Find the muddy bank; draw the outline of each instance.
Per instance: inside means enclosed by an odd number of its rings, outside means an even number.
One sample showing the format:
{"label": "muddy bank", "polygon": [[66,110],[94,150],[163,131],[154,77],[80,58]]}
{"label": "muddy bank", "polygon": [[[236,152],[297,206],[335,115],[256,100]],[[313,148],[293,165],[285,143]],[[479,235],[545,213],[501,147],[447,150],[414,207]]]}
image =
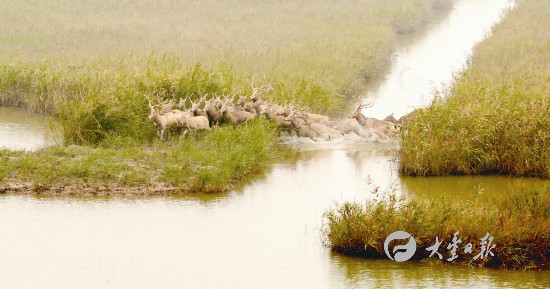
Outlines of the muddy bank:
{"label": "muddy bank", "polygon": [[28,182],[13,180],[4,182],[0,184],[0,194],[33,195],[56,196],[163,196],[196,193],[209,193],[224,192],[233,188],[235,186],[231,184],[222,187],[212,186],[196,187],[189,185],[176,187],[168,185],[151,186],[147,185],[128,185],[114,184],[95,182],[82,182],[74,181],[63,183],[48,184],[37,182]]}
{"label": "muddy bank", "polygon": [[125,196],[167,195],[169,194],[189,192],[189,188],[161,187],[151,187],[143,185],[127,186],[123,186],[111,184],[89,183],[79,183],[75,182],[69,183],[46,184],[35,182],[8,181],[0,185],[0,193],[7,194],[43,195],[54,196],[114,196],[118,195]]}

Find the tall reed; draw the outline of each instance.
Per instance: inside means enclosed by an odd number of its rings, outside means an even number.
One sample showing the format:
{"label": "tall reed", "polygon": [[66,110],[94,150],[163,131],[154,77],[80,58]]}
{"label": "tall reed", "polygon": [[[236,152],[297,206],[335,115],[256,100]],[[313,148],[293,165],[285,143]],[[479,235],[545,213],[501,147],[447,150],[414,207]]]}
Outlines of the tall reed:
{"label": "tall reed", "polygon": [[550,15],[550,3],[546,1],[522,0],[517,2],[517,8],[508,13],[502,22],[494,27],[492,35],[476,47],[468,69],[455,80],[450,90],[437,99],[426,109],[420,111],[404,125],[401,136],[402,146],[399,153],[401,174],[411,175],[484,174],[494,173],[521,176],[537,176],[546,178],[550,177],[550,84],[549,72],[550,54],[550,32],[547,28]]}
{"label": "tall reed", "polygon": [[[429,258],[430,253],[426,249],[434,244],[436,240],[443,241],[438,252],[442,255],[443,262],[508,269],[550,269],[550,186],[546,185],[533,189],[518,189],[509,196],[495,200],[480,197],[464,202],[458,202],[443,198],[434,200],[419,200],[415,199],[405,203],[394,196],[382,201],[368,201],[364,204],[356,203],[344,203],[326,212],[324,230],[326,241],[333,251],[370,258],[385,258],[384,243],[388,235],[396,231],[406,231],[416,239],[417,247],[414,259]],[[474,259],[475,255],[481,252],[481,240],[488,232],[497,246],[491,251],[495,255]],[[453,256],[447,247],[456,232],[460,232],[457,236],[462,242],[459,247],[456,260],[444,261]],[[464,246],[470,242],[473,246],[472,254],[464,253]],[[439,260],[437,254],[432,259]]]}

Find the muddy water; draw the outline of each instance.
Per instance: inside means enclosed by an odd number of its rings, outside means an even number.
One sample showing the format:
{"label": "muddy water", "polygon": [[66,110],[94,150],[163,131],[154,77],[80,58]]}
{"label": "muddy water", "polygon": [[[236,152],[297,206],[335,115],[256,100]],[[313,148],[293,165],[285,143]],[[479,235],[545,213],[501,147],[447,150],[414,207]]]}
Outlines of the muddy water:
{"label": "muddy water", "polygon": [[21,196],[0,196],[0,288],[364,288],[407,288],[419,286],[445,288],[532,288],[543,283],[550,287],[550,274],[538,272],[513,272],[471,269],[454,266],[440,266],[414,262],[397,263],[392,261],[350,258],[334,254],[322,245],[320,230],[323,212],[335,203],[350,200],[362,201],[377,196],[369,190],[373,185],[399,187],[397,193],[405,197],[434,196],[442,189],[449,196],[473,197],[481,190],[494,196],[505,194],[520,182],[530,184],[538,181],[531,179],[520,180],[500,177],[483,177],[436,179],[425,178],[407,179],[397,177],[394,161],[395,150],[386,144],[338,145],[327,144],[316,148],[311,145],[296,145],[297,153],[292,157],[275,165],[264,177],[241,190],[226,194],[186,196],[167,198],[44,199]]}
{"label": "muddy water", "polygon": [[46,145],[46,132],[48,129],[49,119],[46,117],[30,113],[25,110],[20,108],[0,107],[0,147],[19,150],[35,150]]}
{"label": "muddy water", "polygon": [[[512,272],[474,269],[414,262],[397,263],[389,260],[368,260],[346,257],[331,253],[322,243],[320,230],[323,212],[338,202],[376,198],[389,189],[406,198],[423,198],[438,197],[442,193],[451,198],[472,198],[482,195],[490,197],[504,196],[518,185],[533,185],[541,180],[498,177],[402,178],[396,172],[396,144],[332,143],[315,144],[297,141],[290,144],[296,152],[292,156],[275,164],[264,176],[242,189],[225,194],[145,198],[104,198],[100,199],[44,198],[0,195],[0,288],[413,288],[523,288],[550,287],[550,274],[546,272]],[[465,5],[475,5],[486,10],[482,18],[506,5],[506,1],[463,0],[457,4],[456,11]],[[463,23],[477,21],[471,14]],[[495,6],[486,6],[489,1]]]}

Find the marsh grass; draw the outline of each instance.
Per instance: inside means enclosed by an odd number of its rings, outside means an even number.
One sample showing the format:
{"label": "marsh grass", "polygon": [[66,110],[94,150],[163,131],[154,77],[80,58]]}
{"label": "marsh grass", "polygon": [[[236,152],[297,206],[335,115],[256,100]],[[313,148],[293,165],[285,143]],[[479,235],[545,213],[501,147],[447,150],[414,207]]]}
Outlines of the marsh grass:
{"label": "marsh grass", "polygon": [[[346,108],[345,97],[361,92],[368,81],[382,76],[387,69],[398,32],[418,30],[443,7],[451,6],[452,0],[342,1],[336,4],[331,1],[199,1],[121,1],[109,0],[100,2],[57,0],[31,4],[5,1],[0,17],[0,64],[15,66],[15,71],[4,71],[1,77],[12,81],[30,77],[36,90],[50,90],[52,81],[76,80],[95,85],[94,74],[109,71],[118,79],[130,77],[138,70],[147,70],[156,65],[166,65],[166,61],[156,61],[167,56],[176,56],[178,66],[191,67],[199,63],[207,70],[217,70],[221,64],[230,67],[247,82],[239,89],[248,88],[253,76],[256,83],[271,82],[276,88],[272,95],[277,101],[294,100],[321,113],[337,114]],[[38,72],[32,75],[18,73],[20,66]],[[112,62],[129,69],[130,74],[113,68]],[[23,98],[35,97],[25,94]],[[52,71],[51,65],[58,67]]]}
{"label": "marsh grass", "polygon": [[51,114],[59,118],[63,127],[65,144],[96,145],[107,139],[119,138],[150,141],[153,137],[152,129],[145,129],[144,116],[148,114],[145,95],[177,100],[188,95],[198,97],[206,93],[213,95],[251,93],[250,84],[271,83],[274,89],[263,98],[281,103],[292,101],[310,107],[312,111],[333,115],[340,114],[348,109],[347,97],[361,91],[368,81],[383,75],[388,64],[398,30],[416,30],[435,15],[440,7],[452,5],[450,0],[362,1],[345,1],[337,4],[324,0],[313,3],[306,1],[233,1],[221,3],[217,1],[184,2],[164,1],[109,1],[95,2],[62,0],[37,3],[7,2],[0,14],[0,53],[0,104],[6,106],[21,106],[33,111]]}
{"label": "marsh grass", "polygon": [[214,192],[226,190],[229,185],[238,183],[251,174],[261,172],[278,154],[277,135],[276,128],[269,122],[259,119],[238,128],[230,126],[220,127],[207,134],[197,134],[190,137],[165,143],[158,141],[151,144],[125,145],[110,148],[104,147],[95,148],[84,146],[52,147],[33,152],[18,152],[7,150],[0,150],[0,182],[9,182],[13,180],[21,182],[29,181],[46,185],[80,182],[102,183],[108,185],[132,186],[137,185],[178,187],[185,191],[200,192]]}
{"label": "marsh grass", "polygon": [[[443,198],[436,200],[412,200],[405,203],[394,196],[380,201],[368,201],[364,204],[354,203],[345,203],[325,212],[325,221],[324,232],[327,244],[336,252],[370,258],[386,258],[383,245],[387,236],[395,231],[406,231],[416,238],[417,248],[414,259],[427,259],[430,253],[424,249],[433,245],[436,237],[443,241],[438,251],[446,259],[451,256],[447,247],[456,231],[460,231],[458,236],[462,241],[457,252],[459,258],[450,263],[456,263],[483,267],[483,266],[506,269],[550,269],[550,186],[546,185],[533,189],[518,189],[510,195],[496,200],[481,196],[465,202],[456,202]],[[492,251],[495,255],[483,259],[472,260],[480,251],[480,240],[489,232],[496,246]],[[462,252],[466,243],[473,243],[472,255]],[[390,251],[394,247],[390,243]]]}
{"label": "marsh grass", "polygon": [[0,96],[4,104],[24,106],[33,111],[50,114],[56,117],[63,129],[64,145],[98,145],[106,139],[121,138],[131,139],[135,141],[148,142],[155,138],[155,133],[150,121],[146,118],[149,113],[147,97],[164,100],[184,98],[189,95],[196,99],[204,94],[217,95],[228,94],[236,85],[232,70],[221,67],[215,71],[202,69],[199,65],[188,68],[180,67],[175,57],[165,57],[158,60],[148,60],[135,72],[136,66],[129,67],[124,64],[104,62],[93,65],[107,69],[99,71],[89,67],[58,67],[52,63],[44,63],[37,67],[30,65],[3,66],[4,76],[0,82]]}
{"label": "marsh grass", "polygon": [[468,69],[455,80],[450,91],[439,98],[428,108],[421,111],[402,128],[402,147],[399,153],[400,159],[400,173],[407,175],[485,174],[491,173],[524,176],[550,177],[550,76],[549,72],[550,54],[550,33],[547,28],[550,15],[550,3],[543,1],[522,0],[493,30],[492,35],[476,47]]}

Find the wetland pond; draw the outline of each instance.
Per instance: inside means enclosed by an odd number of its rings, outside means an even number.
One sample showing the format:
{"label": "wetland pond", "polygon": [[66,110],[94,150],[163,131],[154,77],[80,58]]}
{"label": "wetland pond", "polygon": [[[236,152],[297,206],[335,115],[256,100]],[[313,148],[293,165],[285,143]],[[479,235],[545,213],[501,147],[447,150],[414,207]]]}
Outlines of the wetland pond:
{"label": "wetland pond", "polygon": [[[393,188],[397,194],[406,198],[427,198],[444,196],[459,201],[481,194],[495,198],[504,196],[518,185],[530,185],[546,181],[495,176],[413,178],[399,176],[397,172],[397,143],[368,143],[346,142],[311,143],[293,139],[287,143],[296,152],[276,163],[260,178],[241,189],[224,194],[201,194],[166,197],[138,197],[82,198],[69,197],[43,198],[34,196],[0,195],[0,288],[414,288],[537,288],[550,287],[550,272],[515,272],[441,265],[414,261],[399,263],[389,260],[370,260],[348,257],[333,253],[323,245],[321,231],[323,213],[335,204],[345,201],[363,201],[377,196],[371,191],[378,186],[383,191]],[[472,48],[499,18],[503,10],[512,4],[508,1],[463,0],[457,2],[446,18],[435,24],[411,46],[403,47],[395,60],[396,66],[379,89],[374,91],[376,102],[369,114],[405,113],[428,96],[423,93],[434,90],[433,83],[445,82],[438,78],[442,72],[449,77],[464,65],[455,61]],[[446,56],[448,71],[416,69],[416,57],[430,49],[447,50],[430,42],[455,38],[451,33],[479,34],[479,38],[467,40],[470,48],[455,50],[462,55]],[[28,129],[31,135],[18,133],[23,129],[5,129],[13,126],[9,117],[13,109],[1,108],[0,113],[0,147],[34,149],[44,144],[37,141],[33,147],[23,147],[19,140],[44,139],[43,129]],[[411,101],[392,100],[404,104],[391,111],[385,103],[384,86],[408,72],[419,71],[420,76],[403,78],[402,89],[409,89],[405,82],[414,81],[417,88],[425,77],[421,92]],[[390,95],[406,95],[398,90],[388,89]],[[426,77],[425,73],[437,74],[436,78]],[[444,60],[433,58],[438,64]]]}

